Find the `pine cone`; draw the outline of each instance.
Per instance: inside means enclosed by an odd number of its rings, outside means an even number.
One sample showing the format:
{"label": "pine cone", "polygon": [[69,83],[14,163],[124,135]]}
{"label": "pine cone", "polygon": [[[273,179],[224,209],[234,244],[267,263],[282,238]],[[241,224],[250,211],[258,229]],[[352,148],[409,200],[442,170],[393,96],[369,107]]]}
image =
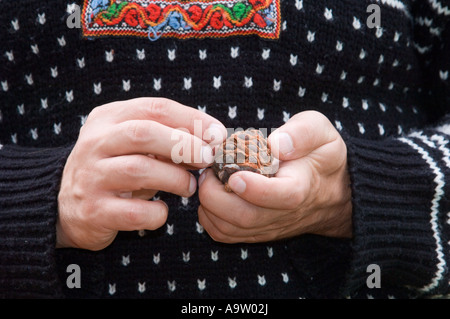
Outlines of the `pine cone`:
{"label": "pine cone", "polygon": [[225,140],[223,144],[217,150],[212,168],[218,178],[224,185],[226,191],[230,192],[232,191],[228,184],[229,177],[234,173],[240,171],[252,171],[270,177],[274,175],[272,164],[273,162],[273,157],[262,132],[255,129],[248,129],[250,130],[240,131],[233,134]]}

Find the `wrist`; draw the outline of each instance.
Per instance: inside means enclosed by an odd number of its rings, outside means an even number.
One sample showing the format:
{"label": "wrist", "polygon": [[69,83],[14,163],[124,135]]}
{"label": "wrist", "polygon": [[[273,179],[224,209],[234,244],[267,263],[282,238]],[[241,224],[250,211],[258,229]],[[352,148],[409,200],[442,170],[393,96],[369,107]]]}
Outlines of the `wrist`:
{"label": "wrist", "polygon": [[327,191],[328,195],[318,193],[316,197],[321,197],[321,204],[316,205],[312,210],[305,222],[306,225],[310,225],[305,232],[329,237],[344,238],[351,238],[353,235],[353,227],[352,218],[353,212],[352,193],[349,174],[345,164],[342,169],[336,175],[334,182],[330,180],[321,187],[328,187]]}

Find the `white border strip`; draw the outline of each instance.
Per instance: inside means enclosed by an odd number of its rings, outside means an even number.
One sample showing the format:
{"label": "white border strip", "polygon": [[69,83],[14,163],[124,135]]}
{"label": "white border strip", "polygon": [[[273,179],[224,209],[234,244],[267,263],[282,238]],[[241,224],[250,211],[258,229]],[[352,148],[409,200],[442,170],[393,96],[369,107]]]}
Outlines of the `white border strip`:
{"label": "white border strip", "polygon": [[435,135],[431,136],[431,140],[436,142],[439,145],[438,149],[442,151],[443,155],[444,153],[443,159],[446,164],[447,167],[450,168],[450,151],[447,145],[450,142],[443,137],[443,136],[437,134],[433,134]]}
{"label": "white border strip", "polygon": [[402,2],[398,0],[375,0],[379,3],[389,6],[393,8],[401,11],[405,13],[406,16],[411,17],[411,15],[406,5]]}
{"label": "white border strip", "polygon": [[438,14],[450,15],[450,11],[448,7],[443,7],[441,3],[439,1],[435,0],[428,0],[429,4],[438,12]]}
{"label": "white border strip", "polygon": [[[439,211],[439,201],[444,193],[443,188],[445,184],[444,180],[444,176],[438,167],[436,163],[431,157],[427,151],[415,143],[410,139],[401,137],[403,138],[399,138],[400,141],[409,145],[420,154],[430,167],[436,176],[434,180],[436,184],[434,197],[433,197],[431,209],[431,219],[430,221],[433,232],[433,236],[436,241],[436,252],[438,260],[437,269],[435,276],[432,280],[431,283],[421,288],[420,291],[427,292],[437,287],[440,281],[443,277],[445,262],[443,255],[438,223],[437,223]],[[427,137],[423,136],[421,140],[425,141],[434,145]],[[416,136],[421,134],[419,133],[414,135]]]}

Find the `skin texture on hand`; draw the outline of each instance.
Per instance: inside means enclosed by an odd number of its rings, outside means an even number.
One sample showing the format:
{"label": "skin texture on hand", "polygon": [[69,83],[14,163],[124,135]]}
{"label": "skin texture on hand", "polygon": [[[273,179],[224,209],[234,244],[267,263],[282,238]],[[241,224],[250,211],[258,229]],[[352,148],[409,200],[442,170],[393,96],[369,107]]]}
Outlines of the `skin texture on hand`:
{"label": "skin texture on hand", "polygon": [[[170,100],[153,98],[140,98],[131,100],[111,103],[94,109],[81,129],[78,139],[65,165],[58,197],[57,247],[73,247],[94,250],[103,249],[111,243],[120,230],[156,229],[163,225],[167,219],[168,207],[163,201],[147,201],[160,190],[186,197],[190,196],[196,191],[197,183],[195,178],[187,169],[207,167],[213,160],[211,142],[221,143],[226,136],[226,130],[221,123],[205,113]],[[172,150],[180,143],[185,143],[182,154],[178,154],[179,164],[174,164]],[[194,135],[194,123],[201,123],[202,131],[200,137]],[[210,135],[212,140],[201,140]],[[204,134],[211,133],[212,128],[217,134]],[[181,137],[178,141],[173,136]]]}
{"label": "skin texture on hand", "polygon": [[199,196],[201,205],[198,210],[199,221],[214,240],[227,243],[271,241],[308,233],[334,237],[352,237],[352,212],[350,180],[347,168],[347,151],[345,143],[337,131],[325,116],[315,111],[306,111],[297,114],[269,136],[269,144],[274,155],[280,159],[279,169],[275,176],[270,178],[251,172],[236,172],[229,178],[229,185],[235,193],[225,192],[223,185],[214,175],[211,169],[205,170],[199,178]]}
{"label": "skin texture on hand", "polygon": [[[163,201],[147,201],[160,190],[186,197],[192,196],[197,187],[196,180],[188,170],[208,167],[212,161],[211,147],[222,142],[226,136],[226,130],[220,122],[202,112],[167,99],[140,98],[132,100],[112,103],[98,107],[91,112],[66,163],[58,197],[59,213],[57,224],[57,247],[74,247],[95,250],[103,249],[111,243],[119,230],[156,229],[162,226],[167,219],[168,207]],[[337,237],[352,237],[351,216],[352,212],[350,183],[347,168],[346,146],[339,134],[325,116],[317,112],[303,112],[296,115],[269,136],[269,144],[273,154],[280,159],[279,171],[271,178],[250,172],[237,172],[230,177],[229,184],[234,192],[229,194],[210,169],[205,170],[199,180],[199,195],[201,204],[198,209],[199,221],[214,240],[227,243],[246,242],[260,242],[286,238],[306,233]],[[173,161],[174,132],[184,140],[192,142],[186,147],[192,151],[181,153],[181,160]],[[202,139],[193,134],[195,121],[202,121]],[[210,137],[208,130],[212,127],[221,133]],[[193,158],[200,154],[200,163]]]}

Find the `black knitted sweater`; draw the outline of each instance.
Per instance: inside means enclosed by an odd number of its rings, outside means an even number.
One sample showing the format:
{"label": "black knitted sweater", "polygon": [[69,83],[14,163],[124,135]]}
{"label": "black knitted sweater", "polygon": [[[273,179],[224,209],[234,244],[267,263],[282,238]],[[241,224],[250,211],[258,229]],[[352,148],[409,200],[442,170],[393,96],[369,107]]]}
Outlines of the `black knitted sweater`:
{"label": "black knitted sweater", "polygon": [[[201,298],[406,298],[449,294],[450,232],[450,2],[445,0],[357,0],[325,1],[321,0],[175,1],[86,1],[1,0],[0,8],[0,297]],[[120,233],[110,246],[98,252],[55,248],[55,225],[58,208],[57,197],[63,167],[87,116],[93,108],[102,104],[143,96],[169,98],[206,112],[231,128],[277,128],[299,111],[316,110],[326,115],[342,135],[347,145],[353,204],[353,239],[347,240],[307,235],[280,241],[255,244],[224,244],[213,241],[197,221],[198,195],[186,198],[160,192],[156,195],[169,205],[168,223],[156,231],[140,230]],[[77,264],[81,271],[81,289],[66,286],[67,266]],[[367,6],[372,3],[380,7],[379,27],[369,28]],[[76,4],[82,8],[81,28],[68,28],[67,21]],[[370,265],[379,265],[382,288],[369,288]],[[196,31],[187,24],[187,20],[207,23]],[[164,15],[163,10],[176,5],[178,9]],[[216,6],[211,16],[204,15],[209,6]]]}

